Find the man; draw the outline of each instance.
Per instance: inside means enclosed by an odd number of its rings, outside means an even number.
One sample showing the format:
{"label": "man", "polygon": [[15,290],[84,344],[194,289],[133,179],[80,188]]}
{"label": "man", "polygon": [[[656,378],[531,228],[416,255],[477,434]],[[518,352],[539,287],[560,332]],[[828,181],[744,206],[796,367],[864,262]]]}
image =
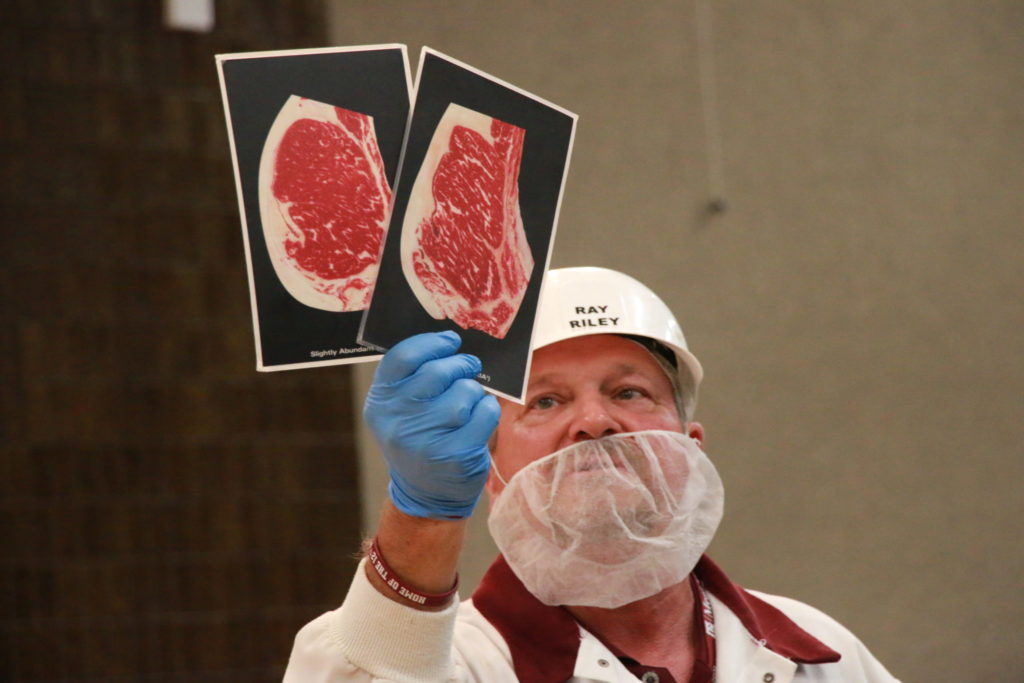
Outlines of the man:
{"label": "man", "polygon": [[[705,430],[692,416],[702,372],[671,312],[656,295],[631,277],[598,267],[551,270],[540,302],[531,371],[524,405],[494,399],[473,379],[480,370],[479,360],[456,352],[460,341],[454,333],[416,335],[396,345],[381,361],[363,413],[379,441],[390,471],[389,497],[374,540],[341,607],[314,620],[298,633],[285,681],[471,681],[493,683],[752,681],[895,681],[854,635],[825,615],[797,601],[746,591],[733,583],[703,554],[722,516],[722,486],[714,467],[700,449]],[[458,605],[456,568],[468,517],[485,487],[490,495],[490,530],[502,552],[470,599]]]}

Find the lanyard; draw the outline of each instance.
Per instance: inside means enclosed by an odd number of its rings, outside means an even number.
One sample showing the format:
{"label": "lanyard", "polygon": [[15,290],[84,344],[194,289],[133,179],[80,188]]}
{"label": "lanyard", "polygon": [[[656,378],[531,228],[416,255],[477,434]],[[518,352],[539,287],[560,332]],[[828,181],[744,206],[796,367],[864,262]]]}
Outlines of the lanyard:
{"label": "lanyard", "polygon": [[700,602],[701,617],[700,622],[703,626],[704,646],[699,658],[711,672],[711,679],[714,679],[716,655],[716,641],[714,616],[710,600],[701,580],[694,577],[693,585]]}

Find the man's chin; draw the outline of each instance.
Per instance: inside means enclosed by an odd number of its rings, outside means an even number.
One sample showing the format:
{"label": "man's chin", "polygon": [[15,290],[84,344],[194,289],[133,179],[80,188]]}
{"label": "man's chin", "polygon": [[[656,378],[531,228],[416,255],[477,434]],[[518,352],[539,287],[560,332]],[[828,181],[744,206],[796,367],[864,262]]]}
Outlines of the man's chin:
{"label": "man's chin", "polygon": [[636,481],[631,481],[606,471],[579,471],[569,475],[559,488],[551,503],[550,514],[554,519],[563,519],[574,525],[580,517],[601,519],[602,517],[617,518],[635,518],[654,513],[651,506],[654,502],[648,490]]}
{"label": "man's chin", "polygon": [[[583,537],[594,542],[613,542],[621,538],[626,539],[633,537],[646,538],[660,534],[669,520],[666,514],[653,508],[651,498],[632,491],[620,492],[615,497],[614,505],[609,505],[606,499],[595,502],[592,496],[581,495],[572,500],[561,499],[549,509],[549,515],[552,525],[571,530],[573,535]],[[604,495],[613,495],[606,490]]]}
{"label": "man's chin", "polygon": [[554,540],[560,550],[601,565],[616,565],[629,561],[645,550],[645,544],[631,538],[619,524],[606,524],[578,525],[570,529],[558,524],[553,524]]}

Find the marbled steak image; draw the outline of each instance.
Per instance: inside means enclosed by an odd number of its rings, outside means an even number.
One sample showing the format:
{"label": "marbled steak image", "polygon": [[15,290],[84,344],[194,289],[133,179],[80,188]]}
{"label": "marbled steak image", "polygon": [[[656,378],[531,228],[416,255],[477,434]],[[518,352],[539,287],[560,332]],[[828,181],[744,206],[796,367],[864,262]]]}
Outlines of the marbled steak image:
{"label": "marbled steak image", "polygon": [[526,130],[455,104],[449,104],[433,135],[424,160],[414,183],[402,225],[401,254],[403,273],[421,305],[435,319],[450,318],[463,329],[475,328],[501,340],[505,337],[519,309],[535,263],[526,237],[519,207],[518,176]]}
{"label": "marbled steak image", "polygon": [[392,192],[387,181],[372,117],[292,94],[280,110],[264,144],[259,171],[260,215],[268,251],[278,278],[291,295],[306,306],[331,311],[357,311],[367,308],[379,268],[380,248],[387,230]]}

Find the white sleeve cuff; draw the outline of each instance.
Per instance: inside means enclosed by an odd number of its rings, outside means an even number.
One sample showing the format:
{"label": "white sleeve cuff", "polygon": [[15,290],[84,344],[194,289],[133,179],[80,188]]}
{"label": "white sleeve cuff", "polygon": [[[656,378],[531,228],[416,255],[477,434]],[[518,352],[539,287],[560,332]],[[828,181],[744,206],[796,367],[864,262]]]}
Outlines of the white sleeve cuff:
{"label": "white sleeve cuff", "polygon": [[451,679],[454,674],[452,651],[453,630],[459,603],[457,596],[444,611],[425,611],[401,604],[381,594],[365,576],[365,557],[360,563],[347,595],[341,607],[330,615],[328,634],[352,664],[376,677],[410,683],[427,681],[434,683]]}

